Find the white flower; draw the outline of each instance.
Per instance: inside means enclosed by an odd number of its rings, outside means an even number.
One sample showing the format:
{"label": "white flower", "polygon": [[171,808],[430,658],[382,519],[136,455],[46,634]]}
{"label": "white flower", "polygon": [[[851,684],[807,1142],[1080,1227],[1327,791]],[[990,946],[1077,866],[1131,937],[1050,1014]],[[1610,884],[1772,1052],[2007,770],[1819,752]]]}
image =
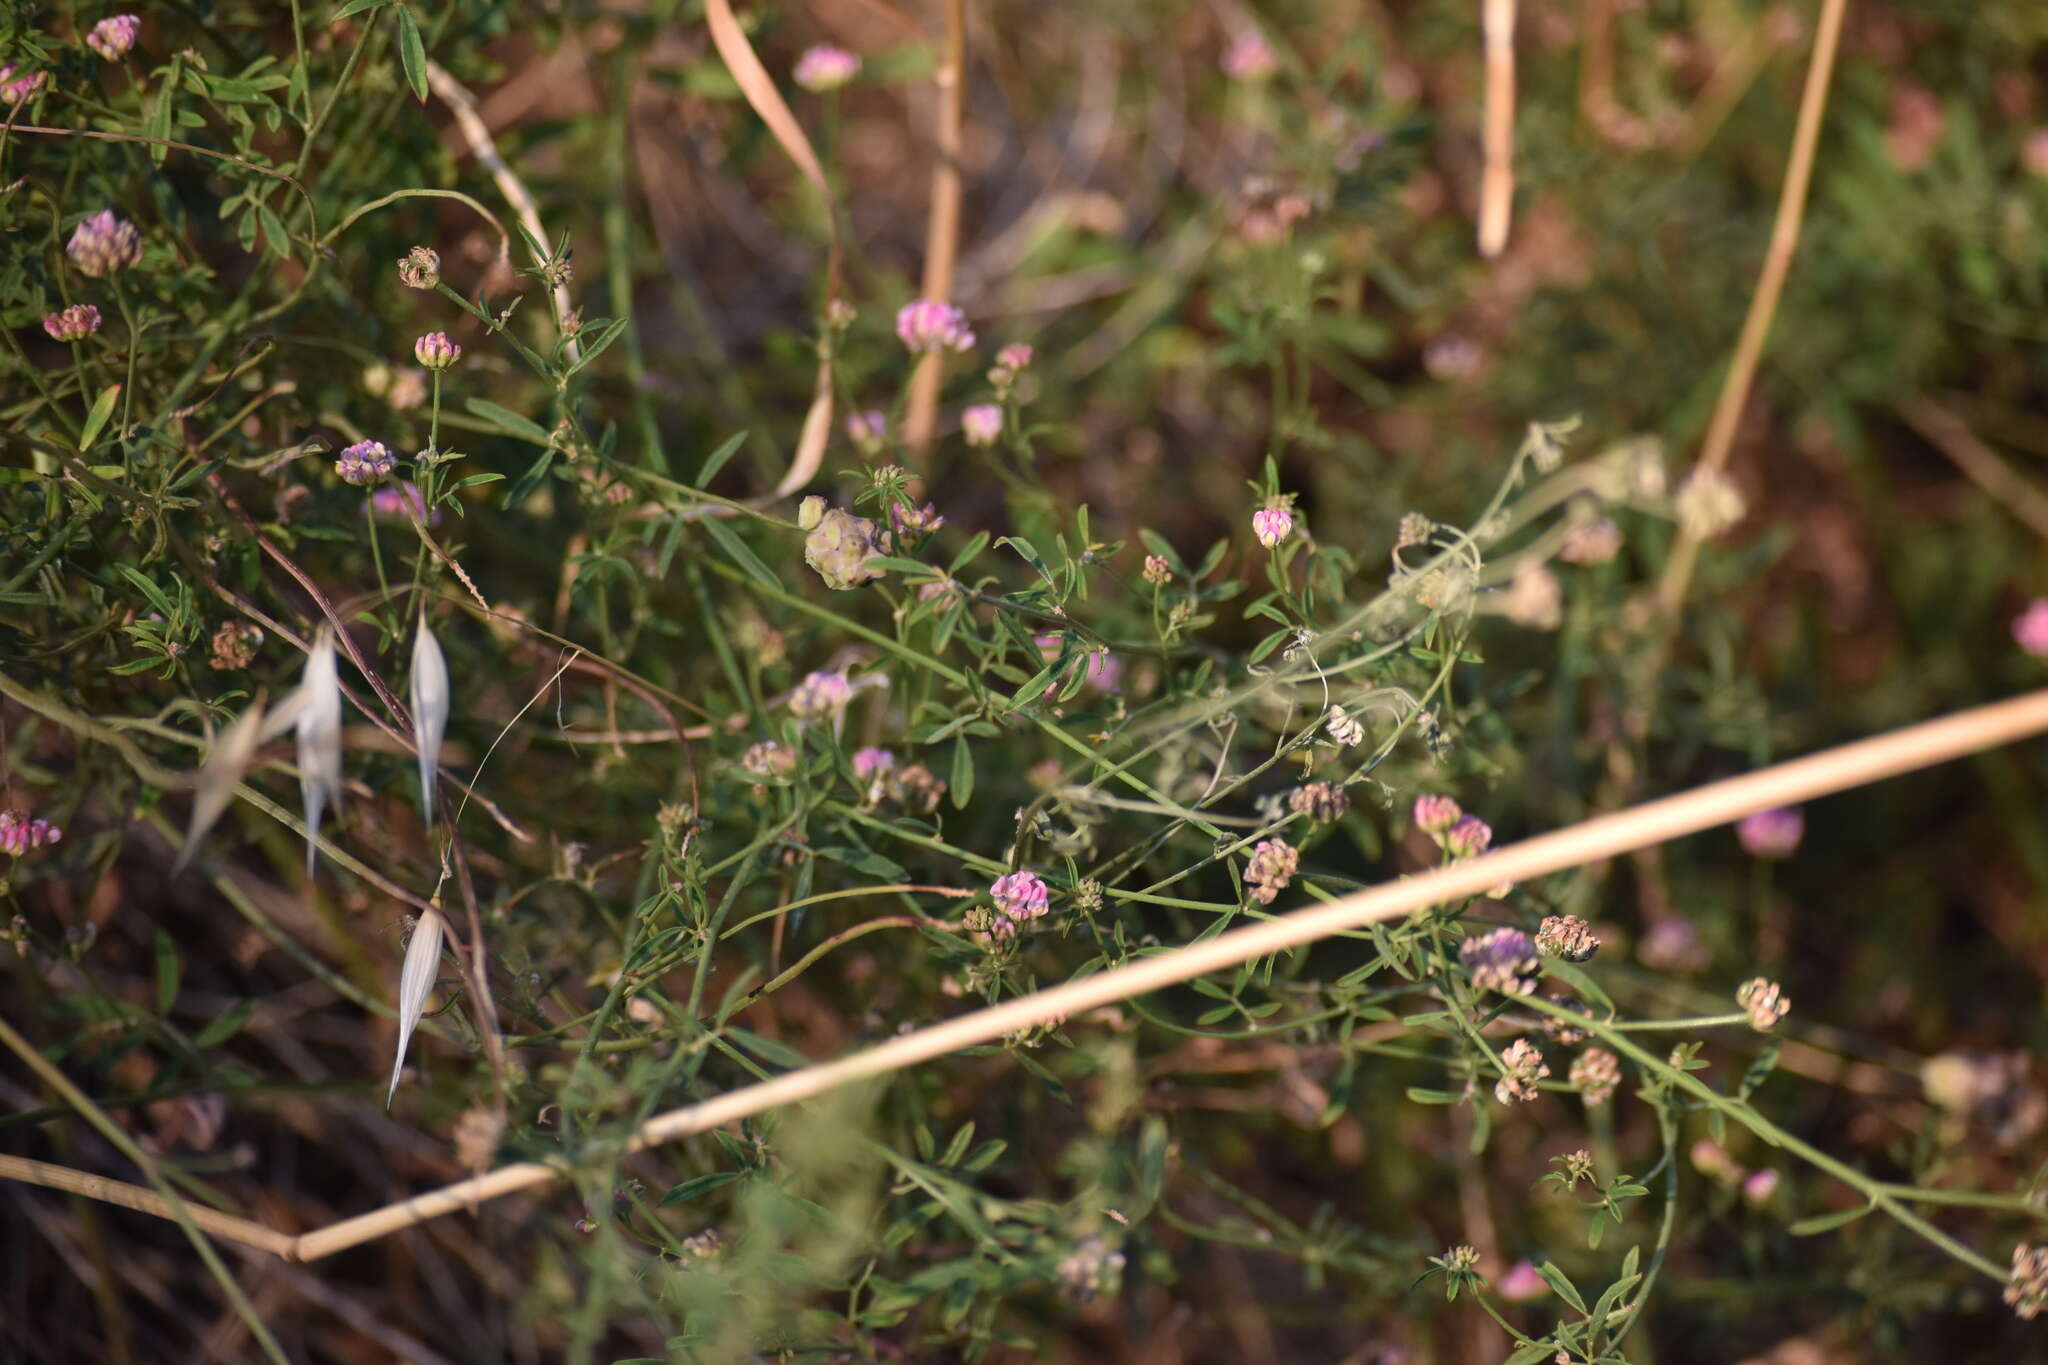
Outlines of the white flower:
{"label": "white flower", "polygon": [[317,838],[324,811],[331,806],[338,814],[342,799],[341,762],[341,731],[342,709],[334,636],[330,629],[322,627],[310,652],[295,700],[297,745],[307,832],[307,873],[312,876],[317,855]]}
{"label": "white flower", "polygon": [[399,1034],[387,1099],[387,1110],[394,1097],[410,1038],[422,1016],[437,977],[445,925],[436,910],[428,909],[421,916],[415,928],[403,962],[399,992]]}
{"label": "white flower", "polygon": [[450,681],[445,657],[422,612],[416,631],[411,670],[411,699],[425,822],[431,828],[434,814],[434,779],[450,709]]}

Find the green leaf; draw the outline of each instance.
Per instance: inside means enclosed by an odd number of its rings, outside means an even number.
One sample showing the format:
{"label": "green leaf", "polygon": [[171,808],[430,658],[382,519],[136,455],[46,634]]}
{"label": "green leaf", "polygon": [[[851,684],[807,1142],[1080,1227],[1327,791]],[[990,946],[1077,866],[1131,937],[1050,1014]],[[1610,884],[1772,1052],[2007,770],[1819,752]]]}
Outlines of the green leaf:
{"label": "green leaf", "polygon": [[469,412],[489,422],[507,434],[513,435],[542,446],[548,446],[551,440],[547,431],[529,419],[497,404],[481,398],[471,397],[464,402]]}
{"label": "green leaf", "polygon": [[685,1181],[671,1188],[659,1201],[659,1205],[664,1207],[682,1203],[741,1179],[744,1173],[736,1171],[721,1171],[698,1176]]}
{"label": "green leaf", "polygon": [[158,930],[155,936],[154,948],[155,952],[157,1009],[159,1014],[168,1013],[179,992],[181,966],[176,945],[168,933]]}
{"label": "green leaf", "polygon": [[245,999],[226,1011],[197,1035],[194,1040],[195,1047],[201,1050],[217,1047],[226,1042],[242,1030],[253,1015],[257,1002],[253,999]]}
{"label": "green leaf", "polygon": [[701,489],[706,487],[717,473],[742,446],[749,434],[743,431],[728,438],[709,455],[699,470],[695,480],[695,486]]}
{"label": "green leaf", "polygon": [[810,1065],[810,1058],[781,1043],[755,1034],[743,1028],[728,1025],[725,1035],[739,1046],[763,1060],[781,1066],[794,1069]]}
{"label": "green leaf", "polygon": [[745,543],[732,528],[716,517],[706,517],[701,524],[704,529],[726,554],[751,576],[771,589],[780,589],[780,583],[776,576]]}
{"label": "green leaf", "polygon": [[964,735],[955,736],[950,776],[951,800],[955,809],[964,810],[971,798],[974,786],[975,770],[972,755]]}
{"label": "green leaf", "polygon": [[1545,1260],[1536,1267],[1538,1275],[1570,1305],[1584,1315],[1588,1311],[1584,1300],[1569,1278],[1552,1262]]}
{"label": "green leaf", "polygon": [[138,588],[156,610],[168,620],[175,614],[176,608],[168,596],[151,580],[127,563],[121,563],[115,567]]}
{"label": "green leaf", "polygon": [[259,223],[265,240],[277,255],[289,259],[291,254],[289,235],[282,221],[268,204],[258,204]]}
{"label": "green leaf", "polygon": [[1556,1350],[1555,1344],[1547,1340],[1532,1342],[1518,1349],[1505,1361],[1503,1365],[1533,1365],[1540,1361],[1547,1362],[1553,1358]]}
{"label": "green leaf", "polygon": [[79,439],[78,448],[81,454],[89,453],[100,433],[110,419],[122,389],[121,384],[113,384],[103,390],[86,417]]}
{"label": "green leaf", "polygon": [[348,0],[348,3],[343,4],[330,19],[330,25],[362,13],[377,9],[390,2],[390,0]]}
{"label": "green leaf", "polygon": [[542,451],[540,455],[508,490],[501,508],[508,510],[518,506],[547,473],[555,457],[555,451],[551,448]]}
{"label": "green leaf", "polygon": [[419,101],[425,103],[429,92],[427,78],[425,49],[417,23],[408,7],[400,4],[398,12],[400,55],[407,79]]}
{"label": "green leaf", "polygon": [[1406,1091],[1406,1096],[1411,1102],[1430,1105],[1448,1105],[1457,1103],[1461,1097],[1455,1093],[1418,1087],[1409,1087]]}
{"label": "green leaf", "polygon": [[1796,1222],[1787,1230],[1794,1236],[1804,1237],[1832,1231],[1867,1216],[1875,1208],[1875,1204],[1813,1217]]}
{"label": "green leaf", "polygon": [[596,339],[588,343],[576,361],[567,370],[567,375],[573,375],[596,360],[603,352],[611,346],[628,324],[628,319],[623,318],[612,321]]}

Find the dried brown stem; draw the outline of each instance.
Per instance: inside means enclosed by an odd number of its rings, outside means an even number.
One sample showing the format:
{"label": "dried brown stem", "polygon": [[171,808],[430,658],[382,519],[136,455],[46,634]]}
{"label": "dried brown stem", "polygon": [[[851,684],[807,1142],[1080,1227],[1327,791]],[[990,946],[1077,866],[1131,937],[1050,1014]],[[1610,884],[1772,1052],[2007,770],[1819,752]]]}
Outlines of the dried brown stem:
{"label": "dried brown stem", "polygon": [[[940,96],[932,186],[921,296],[942,303],[950,301],[957,259],[962,189],[960,174],[965,83],[965,0],[947,0],[945,49],[933,77]],[[922,356],[913,378],[904,424],[905,444],[912,454],[921,456],[929,450],[935,430],[937,405],[944,367],[944,353],[935,349]]]}
{"label": "dried brown stem", "polygon": [[1922,397],[1910,399],[1899,405],[1900,415],[1925,439],[1947,456],[1963,473],[2038,535],[2048,540],[2048,496],[2004,461],[1990,446],[1979,438],[1962,417],[1936,401]]}
{"label": "dried brown stem", "polygon": [[[1823,0],[1780,198],[1766,255],[1743,327],[1695,467],[1698,473],[1717,473],[1727,462],[1739,420],[1745,407],[1798,242],[1847,1]],[[1668,620],[1675,617],[1686,596],[1697,559],[1700,537],[1681,525],[1660,585],[1659,602]]]}
{"label": "dried brown stem", "polygon": [[1488,260],[1498,256],[1505,247],[1510,226],[1514,185],[1513,158],[1516,88],[1513,36],[1516,17],[1516,0],[1485,0],[1482,23],[1486,72],[1483,141],[1484,160],[1478,230],[1478,249]]}
{"label": "dried brown stem", "polygon": [[[1431,872],[1386,884],[933,1025],[833,1062],[814,1065],[652,1118],[635,1133],[632,1150],[647,1149],[930,1060],[1065,1016],[1074,1015],[1349,930],[1482,893],[1503,882],[1524,882],[1733,822],[1756,810],[1795,804],[2048,731],[2048,689],[1889,733],[1599,818]],[[521,1162],[306,1234],[295,1245],[300,1259],[317,1259],[429,1219],[559,1179],[556,1167]]]}

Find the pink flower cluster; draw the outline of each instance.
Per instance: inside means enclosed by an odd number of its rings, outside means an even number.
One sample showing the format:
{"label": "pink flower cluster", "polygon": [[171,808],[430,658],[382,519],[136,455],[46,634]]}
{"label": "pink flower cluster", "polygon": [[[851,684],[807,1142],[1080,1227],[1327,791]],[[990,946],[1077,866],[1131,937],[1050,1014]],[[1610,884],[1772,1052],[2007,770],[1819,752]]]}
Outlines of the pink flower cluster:
{"label": "pink flower cluster", "polygon": [[88,33],[85,42],[92,51],[106,61],[117,61],[133,48],[141,27],[141,18],[132,14],[122,14],[103,19],[96,23]]}
{"label": "pink flower cluster", "polygon": [[343,449],[336,462],[336,472],[346,482],[355,486],[369,486],[380,482],[395,469],[395,459],[382,443],[371,440],[362,440]]}
{"label": "pink flower cluster", "polygon": [[1263,905],[1270,905],[1288,885],[1299,869],[1299,851],[1282,839],[1269,839],[1256,843],[1245,877],[1252,899]]}
{"label": "pink flower cluster", "polygon": [[843,87],[857,75],[862,65],[861,59],[857,54],[829,44],[819,44],[802,52],[792,72],[792,77],[799,86],[816,94]]}
{"label": "pink flower cluster", "polygon": [[30,819],[8,812],[0,812],[0,851],[15,857],[23,856],[26,852],[59,842],[63,836],[63,830],[41,817]]}
{"label": "pink flower cluster", "polygon": [[98,309],[91,305],[78,304],[47,315],[42,322],[44,329],[52,339],[61,342],[74,342],[100,330],[101,316]]}
{"label": "pink flower cluster", "polygon": [[897,335],[907,349],[914,353],[926,353],[943,351],[965,352],[975,346],[976,338],[963,313],[956,307],[938,300],[920,299],[904,306],[898,313],[896,325]]}
{"label": "pink flower cluster", "polygon": [[1005,938],[1015,933],[1018,926],[1027,921],[1044,916],[1049,908],[1049,888],[1038,875],[1028,870],[1020,870],[999,878],[991,885],[990,894],[998,917],[990,926],[990,931],[996,938]]}
{"label": "pink flower cluster", "polygon": [[66,255],[81,272],[91,277],[102,277],[139,263],[142,253],[139,232],[133,224],[117,217],[111,209],[105,209],[80,221],[66,247]]}

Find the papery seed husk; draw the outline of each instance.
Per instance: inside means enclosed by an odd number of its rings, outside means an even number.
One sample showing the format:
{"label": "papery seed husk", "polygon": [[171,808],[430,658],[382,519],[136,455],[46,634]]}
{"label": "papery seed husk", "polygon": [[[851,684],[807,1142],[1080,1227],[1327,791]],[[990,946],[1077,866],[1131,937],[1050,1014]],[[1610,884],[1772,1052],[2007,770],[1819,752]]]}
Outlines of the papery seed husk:
{"label": "papery seed husk", "polygon": [[438,912],[429,908],[421,915],[408,945],[402,968],[399,990],[399,1031],[393,1068],[387,1093],[387,1110],[394,1099],[410,1039],[421,1018],[437,978],[445,924]]}
{"label": "papery seed husk", "polygon": [[235,790],[265,736],[265,711],[259,699],[218,735],[195,780],[195,792],[185,843],[174,869],[174,877],[185,868],[204,837],[230,804]]}
{"label": "papery seed husk", "polygon": [[325,809],[339,811],[342,799],[341,764],[341,729],[342,709],[334,635],[323,627],[310,653],[300,687],[297,742],[307,834],[307,875],[312,876],[317,856],[317,838]]}
{"label": "papery seed husk", "polygon": [[445,657],[422,612],[416,631],[412,662],[411,690],[413,716],[425,823],[431,828],[434,814],[434,781],[450,708],[450,681]]}

